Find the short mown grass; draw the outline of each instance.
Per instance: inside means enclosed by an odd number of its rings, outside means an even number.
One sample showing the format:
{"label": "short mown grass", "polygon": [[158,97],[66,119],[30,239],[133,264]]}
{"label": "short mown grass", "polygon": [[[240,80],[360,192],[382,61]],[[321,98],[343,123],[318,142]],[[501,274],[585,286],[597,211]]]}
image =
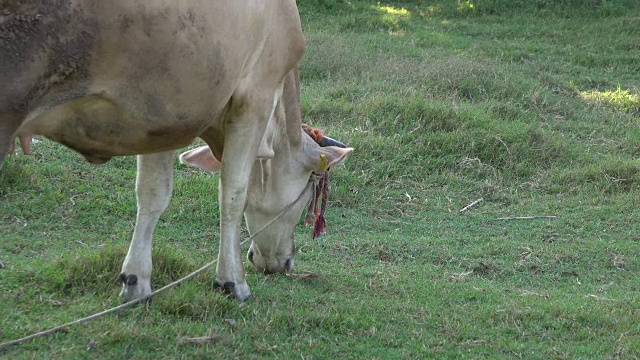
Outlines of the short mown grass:
{"label": "short mown grass", "polygon": [[[640,80],[640,10],[636,2],[623,0],[441,1],[392,2],[331,0],[299,0],[308,49],[301,64],[303,120],[357,149],[342,168],[333,169],[327,235],[315,241],[301,225],[297,231],[296,275],[268,276],[247,270],[255,300],[242,305],[215,292],[209,272],[140,306],[0,352],[5,358],[235,358],[372,359],[419,358],[636,359],[640,357],[640,225]],[[0,173],[0,290],[0,341],[7,341],[120,304],[116,280],[135,221],[135,157],[116,158],[104,166],[92,166],[64,147],[45,140],[34,145],[34,155],[8,158]],[[218,254],[217,176],[176,165],[174,198],[155,231],[153,284],[156,289],[203,265]],[[557,215],[557,219],[497,220],[504,217]],[[462,208],[481,197],[483,201],[461,213]],[[191,339],[206,336],[208,341],[198,343]]]}

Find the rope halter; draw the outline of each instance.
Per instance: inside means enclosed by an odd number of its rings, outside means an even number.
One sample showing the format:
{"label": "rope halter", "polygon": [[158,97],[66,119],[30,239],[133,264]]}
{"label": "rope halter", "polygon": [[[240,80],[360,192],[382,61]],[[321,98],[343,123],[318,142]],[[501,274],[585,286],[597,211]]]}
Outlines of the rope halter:
{"label": "rope halter", "polygon": [[[321,155],[321,160],[328,166],[323,166],[326,170],[320,173],[312,172],[310,180],[315,184],[313,196],[307,208],[305,219],[305,226],[313,225],[312,239],[316,239],[325,233],[326,225],[325,214],[329,190],[329,172],[328,161],[324,155]],[[314,141],[320,145],[320,143],[324,137],[320,129],[310,127],[310,126],[303,124],[302,127],[306,134],[310,136]]]}

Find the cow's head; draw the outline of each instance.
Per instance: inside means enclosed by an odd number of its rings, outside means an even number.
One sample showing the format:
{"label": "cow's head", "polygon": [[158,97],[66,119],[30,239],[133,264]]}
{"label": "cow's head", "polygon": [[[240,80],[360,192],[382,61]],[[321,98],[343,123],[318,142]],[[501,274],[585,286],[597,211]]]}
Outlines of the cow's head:
{"label": "cow's head", "polygon": [[[282,99],[268,125],[251,172],[245,210],[245,220],[250,233],[254,234],[274,218],[279,217],[253,238],[247,257],[258,271],[270,273],[285,272],[291,269],[295,252],[294,241],[294,230],[299,221],[305,206],[312,196],[312,186],[308,186],[313,173],[319,174],[344,161],[353,149],[331,140],[319,144],[303,131],[299,106],[299,85],[296,71],[292,71],[286,78]],[[206,145],[182,154],[179,159],[185,164],[211,171],[220,171],[220,164]],[[281,212],[290,206],[286,213]]]}

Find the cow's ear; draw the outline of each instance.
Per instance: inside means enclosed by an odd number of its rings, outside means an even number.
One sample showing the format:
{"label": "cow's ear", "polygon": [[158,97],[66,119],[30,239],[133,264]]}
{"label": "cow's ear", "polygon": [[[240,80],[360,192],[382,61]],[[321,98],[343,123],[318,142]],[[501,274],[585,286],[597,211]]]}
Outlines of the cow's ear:
{"label": "cow's ear", "polygon": [[198,168],[212,172],[216,172],[220,171],[221,167],[221,163],[214,157],[209,147],[210,146],[204,146],[182,153],[179,157],[180,162],[185,165]]}
{"label": "cow's ear", "polygon": [[327,171],[329,167],[335,166],[341,163],[353,152],[354,148],[342,148],[334,146],[319,147],[314,147],[313,154],[310,154],[312,172],[321,173]]}

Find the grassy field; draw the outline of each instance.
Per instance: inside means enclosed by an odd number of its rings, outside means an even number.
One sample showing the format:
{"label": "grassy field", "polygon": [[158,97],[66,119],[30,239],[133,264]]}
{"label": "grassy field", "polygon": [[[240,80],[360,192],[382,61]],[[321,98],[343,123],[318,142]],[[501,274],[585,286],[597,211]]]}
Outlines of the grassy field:
{"label": "grassy field", "polygon": [[[333,169],[327,235],[316,241],[302,225],[297,231],[296,275],[266,276],[249,269],[249,283],[257,299],[242,305],[213,290],[213,274],[204,275],[141,306],[0,352],[0,357],[13,359],[128,358],[416,359],[421,358],[640,359],[640,8],[635,1],[546,1],[415,1],[410,3],[299,0],[308,47],[301,66],[304,120],[357,149],[343,168]],[[34,145],[34,155],[9,158],[0,174],[0,289],[0,343],[119,304],[116,280],[135,221],[135,157],[117,158],[102,166],[91,166],[70,150],[45,140]],[[176,163],[175,197],[155,232],[153,285],[158,288],[217,256],[218,237],[217,176],[185,168]],[[524,220],[499,220],[519,216],[557,216]],[[191,338],[210,336],[206,343],[193,343]],[[465,206],[482,197],[483,201],[461,213]],[[295,276],[310,271],[318,277]]]}

